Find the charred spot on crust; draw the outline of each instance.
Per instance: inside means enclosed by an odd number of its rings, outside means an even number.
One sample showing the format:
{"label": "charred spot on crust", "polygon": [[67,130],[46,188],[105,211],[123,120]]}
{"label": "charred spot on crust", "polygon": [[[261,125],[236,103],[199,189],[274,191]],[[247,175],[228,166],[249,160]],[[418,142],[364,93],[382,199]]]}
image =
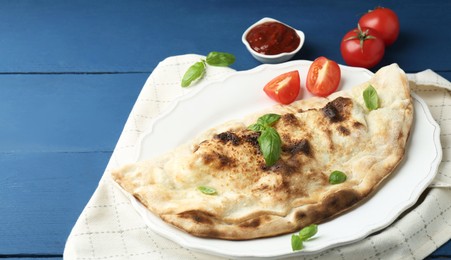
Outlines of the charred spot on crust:
{"label": "charred spot on crust", "polygon": [[299,126],[299,123],[295,115],[291,113],[287,113],[282,115],[281,119],[286,125],[291,126]]}
{"label": "charred spot on crust", "polygon": [[312,154],[312,152],[310,144],[308,140],[304,139],[303,139],[299,141],[296,141],[288,145],[286,145],[282,147],[282,151],[285,152],[289,153],[292,155],[299,154],[297,153],[302,153],[306,155],[307,156],[311,156]]}
{"label": "charred spot on crust", "polygon": [[244,141],[259,149],[259,146],[258,139],[260,135],[260,133],[258,132],[251,132],[251,133],[244,135],[242,138]]}
{"label": "charred spot on crust", "polygon": [[356,120],[353,124],[354,129],[355,128],[359,128],[365,126],[363,124],[357,121]]}
{"label": "charred spot on crust", "polygon": [[215,156],[211,153],[209,153],[202,156],[203,161],[205,164],[209,164],[213,162],[215,158]]}
{"label": "charred spot on crust", "polygon": [[296,211],[295,218],[295,219],[302,223],[307,216],[305,212],[303,211],[298,211],[297,213]]}
{"label": "charred spot on crust", "polygon": [[342,210],[346,209],[354,205],[354,204],[358,202],[361,196],[357,192],[353,190],[347,189],[348,190],[343,190],[337,191],[337,192],[330,195],[324,199],[324,206],[332,212],[338,212]]}
{"label": "charred spot on crust", "polygon": [[255,228],[259,226],[260,226],[261,223],[260,218],[255,218],[245,221],[239,225],[240,227],[247,228]]}
{"label": "charred spot on crust", "polygon": [[219,162],[218,163],[216,166],[216,168],[224,168],[227,166],[232,167],[234,166],[236,161],[232,158],[223,154],[216,152],[213,152],[209,153],[203,154],[202,158],[205,164],[214,164],[215,162]]}
{"label": "charred spot on crust", "polygon": [[333,216],[338,213],[350,208],[356,204],[362,197],[359,193],[350,189],[338,191],[324,198],[322,206],[320,208],[310,207],[305,210],[300,211],[295,213],[295,219],[301,223],[306,224],[310,223],[313,221],[317,222],[321,222]]}
{"label": "charred spot on crust", "polygon": [[342,120],[342,119],[337,108],[332,105],[331,104],[333,103],[328,103],[323,109],[322,107],[322,111],[324,115],[324,116],[330,119],[330,121],[334,122],[338,122]]}
{"label": "charred spot on crust", "polygon": [[329,119],[332,123],[340,122],[347,119],[348,115],[345,112],[345,108],[352,102],[349,98],[339,97],[334,100],[326,104],[326,106],[321,109],[325,117]]}
{"label": "charred spot on crust", "polygon": [[219,140],[223,143],[226,144],[224,143],[230,142],[235,146],[239,145],[241,142],[241,141],[240,137],[235,134],[235,133],[228,131],[215,135],[215,137],[214,138]]}
{"label": "charred spot on crust", "polygon": [[244,144],[242,143],[247,143],[255,147],[259,147],[258,140],[260,133],[258,132],[250,131],[246,131],[242,133],[238,134],[235,133],[230,131],[226,131],[226,132],[221,133],[214,136],[214,139],[219,140],[222,144],[226,144],[230,142],[233,146],[236,146]]}
{"label": "charred spot on crust", "polygon": [[337,129],[341,134],[346,136],[350,135],[350,133],[349,129],[348,129],[345,127],[340,125],[340,126],[337,127]]}
{"label": "charred spot on crust", "polygon": [[234,159],[231,158],[222,154],[218,154],[218,157],[220,164],[221,167],[228,165],[229,165],[233,164],[234,160]]}
{"label": "charred spot on crust", "polygon": [[297,172],[298,168],[296,165],[292,165],[289,163],[282,160],[279,160],[277,163],[270,167],[271,170],[275,172],[281,173],[287,176]]}
{"label": "charred spot on crust", "polygon": [[263,171],[267,171],[271,168],[269,167],[265,164],[265,163],[264,161],[263,163],[261,163],[259,168]]}
{"label": "charred spot on crust", "polygon": [[179,213],[178,215],[180,218],[189,219],[193,220],[194,222],[203,224],[210,225],[214,224],[212,220],[213,216],[213,215],[207,212],[202,211],[198,210],[189,210],[191,211],[187,211]]}

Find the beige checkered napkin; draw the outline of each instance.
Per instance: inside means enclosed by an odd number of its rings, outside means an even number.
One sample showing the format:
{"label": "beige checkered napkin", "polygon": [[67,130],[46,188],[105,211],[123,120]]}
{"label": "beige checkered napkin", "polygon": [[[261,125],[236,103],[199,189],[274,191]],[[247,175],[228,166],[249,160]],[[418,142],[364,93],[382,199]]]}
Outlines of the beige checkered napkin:
{"label": "beige checkered napkin", "polygon": [[[450,83],[432,71],[428,70],[420,73],[409,75],[412,85],[412,89],[426,101],[434,117],[441,127],[441,138],[443,150],[443,158],[438,171],[438,175],[416,205],[386,229],[356,243],[328,250],[316,255],[305,256],[306,259],[422,259],[451,238],[451,152],[451,106]],[[125,196],[104,177],[77,221],[66,243],[64,259],[222,259],[213,256],[188,250],[156,234],[148,228]],[[180,79],[187,68],[201,57],[197,55],[184,55],[169,58],[161,62],[147,80],[132,110],[105,172],[104,176],[113,168],[134,160],[137,140],[155,117],[164,112],[170,103],[177,98],[199,89],[201,85],[188,88],[180,88]],[[201,84],[220,79],[234,71],[227,68],[210,68]]]}

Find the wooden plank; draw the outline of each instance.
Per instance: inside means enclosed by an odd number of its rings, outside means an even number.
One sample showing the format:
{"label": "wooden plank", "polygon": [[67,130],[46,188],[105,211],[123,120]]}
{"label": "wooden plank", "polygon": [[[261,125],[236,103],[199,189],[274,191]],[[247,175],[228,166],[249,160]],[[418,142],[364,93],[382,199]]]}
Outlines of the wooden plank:
{"label": "wooden plank", "polygon": [[35,255],[62,255],[66,238],[80,213],[95,189],[132,107],[148,75],[144,74],[106,74],[104,75],[0,75],[0,165],[0,235],[0,255],[30,254]]}
{"label": "wooden plank", "polygon": [[47,151],[61,152],[76,151],[112,151],[139,93],[149,74],[115,74],[93,75],[0,75],[0,147],[0,152],[7,153]]}
{"label": "wooden plank", "polygon": [[444,72],[437,72],[440,76],[446,79],[451,82],[451,71],[448,71]]}
{"label": "wooden plank", "polygon": [[441,246],[435,251],[430,255],[430,257],[443,258],[451,258],[451,240],[449,240],[449,241]]}
{"label": "wooden plank", "polygon": [[4,256],[0,255],[0,258],[5,258],[9,260],[37,260],[35,259],[44,260],[61,260],[63,259],[62,256],[52,256],[42,255],[30,256],[26,255],[12,256]]}
{"label": "wooden plank", "polygon": [[[260,1],[257,9],[254,2],[238,1],[175,1],[75,1],[26,0],[0,2],[1,57],[0,62],[0,74],[11,73],[13,75],[0,75],[0,208],[0,258],[7,255],[27,259],[60,259],[51,257],[61,255],[67,235],[95,188],[132,106],[147,76],[159,61],[169,56],[187,53],[205,54],[212,50],[227,51],[238,56],[234,68],[240,70],[250,69],[260,64],[247,53],[241,42],[241,34],[248,25],[265,16],[273,17],[304,30],[308,41],[297,59],[313,59],[323,54],[342,63],[338,45],[342,35],[354,26],[360,13],[382,3],[378,1],[370,1],[331,3],[329,9],[324,2],[310,1],[285,1],[283,5],[274,5],[274,1]],[[451,81],[448,44],[451,40],[451,32],[447,27],[451,18],[448,14],[451,4],[445,0],[434,1],[387,2],[389,6],[399,13],[402,26],[401,36],[396,44],[388,49],[382,65],[397,61],[408,73],[430,68],[435,70]],[[451,243],[447,242],[432,255],[449,255]],[[82,74],[34,75],[29,73],[68,73]],[[145,72],[134,74],[109,74],[118,72]]]}
{"label": "wooden plank", "polygon": [[[312,59],[323,55],[342,63],[339,47],[340,40],[347,31],[355,27],[359,16],[366,11],[384,3],[376,0],[366,1],[331,1],[327,4],[323,1],[304,1],[290,0],[278,5],[271,1],[259,1],[258,6],[252,1],[233,0],[229,1],[191,1],[187,4],[185,0],[159,1],[82,0],[77,1],[25,0],[21,1],[0,1],[0,29],[2,33],[0,71],[4,73],[25,72],[120,72],[141,71],[150,72],[159,61],[169,56],[188,53],[206,54],[210,51],[228,51],[238,56],[234,68],[240,70],[252,68],[259,64],[249,54],[241,42],[241,35],[248,26],[265,16],[274,17],[306,32],[305,46],[296,59]],[[397,62],[408,72],[429,68],[440,71],[449,71],[451,56],[446,43],[451,42],[451,31],[447,28],[451,21],[451,16],[447,14],[451,8],[451,2],[446,0],[432,1],[398,1],[385,3],[398,13],[401,23],[401,33],[398,41],[389,48],[381,65]]]}
{"label": "wooden plank", "polygon": [[30,254],[37,255],[59,255],[63,253],[65,242],[73,225],[94,191],[112,153],[103,152],[62,153],[44,152],[37,153],[26,153],[0,154],[1,173],[0,178],[0,235],[0,255]]}

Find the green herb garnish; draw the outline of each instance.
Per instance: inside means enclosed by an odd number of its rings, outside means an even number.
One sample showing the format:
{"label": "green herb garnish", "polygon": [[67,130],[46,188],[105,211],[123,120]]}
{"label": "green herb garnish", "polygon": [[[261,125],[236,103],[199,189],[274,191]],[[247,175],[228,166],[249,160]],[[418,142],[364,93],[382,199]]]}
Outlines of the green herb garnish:
{"label": "green herb garnish", "polygon": [[222,52],[211,52],[207,55],[206,59],[206,63],[209,65],[214,66],[218,66],[225,67],[229,66],[235,62],[235,56],[231,54]]}
{"label": "green herb garnish", "polygon": [[276,122],[281,118],[281,116],[277,114],[266,114],[258,118],[257,123],[258,124],[265,126],[270,126],[274,124]]}
{"label": "green herb garnish", "polygon": [[299,237],[301,236],[297,235],[293,234],[291,238],[291,242],[292,250],[295,251],[302,250],[303,248],[303,240]]}
{"label": "green herb garnish", "polygon": [[318,230],[318,226],[316,224],[312,224],[308,226],[307,226],[300,230],[299,235],[300,238],[304,241],[309,239],[314,236],[317,232]]}
{"label": "green herb garnish", "polygon": [[182,87],[186,87],[190,85],[193,81],[200,79],[205,75],[206,65],[205,66],[205,61],[199,61],[190,66],[183,76],[181,84]]}
{"label": "green herb garnish", "polygon": [[260,132],[264,130],[265,128],[266,127],[260,124],[256,123],[257,124],[253,124],[248,127],[248,129],[256,132]]}
{"label": "green herb garnish", "polygon": [[363,92],[363,97],[366,107],[370,110],[374,110],[378,108],[379,108],[379,100],[377,92],[375,88],[371,85],[369,85]]}
{"label": "green herb garnish", "polygon": [[271,166],[275,164],[279,158],[281,153],[281,139],[275,128],[270,127],[266,127],[261,133],[260,138],[259,136],[258,141],[261,151],[262,152],[267,166]]}
{"label": "green herb garnish", "polygon": [[231,54],[222,52],[210,52],[207,56],[205,60],[203,59],[200,61],[195,63],[191,66],[188,69],[185,73],[182,79],[181,84],[182,87],[187,87],[191,85],[194,81],[199,80],[206,74],[207,65],[214,66],[219,66],[224,67],[229,66],[235,62],[235,56]]}
{"label": "green herb garnish", "polygon": [[266,166],[271,166],[275,164],[280,157],[281,151],[281,139],[279,135],[276,130],[271,126],[280,119],[280,115],[274,114],[267,114],[258,118],[257,123],[250,125],[247,129],[261,133],[258,139],[259,146],[265,160]]}
{"label": "green herb garnish", "polygon": [[198,186],[197,189],[203,193],[207,195],[216,195],[217,193],[216,189],[212,188],[213,187],[203,186]]}
{"label": "green herb garnish", "polygon": [[303,242],[306,241],[312,237],[317,234],[318,228],[319,227],[315,224],[311,224],[311,225],[305,227],[299,231],[299,234],[293,234],[291,238],[291,242],[292,250],[295,251],[302,250],[303,248]]}
{"label": "green herb garnish", "polygon": [[332,184],[336,184],[343,183],[347,178],[346,174],[340,171],[334,171],[330,174],[329,179],[329,183]]}

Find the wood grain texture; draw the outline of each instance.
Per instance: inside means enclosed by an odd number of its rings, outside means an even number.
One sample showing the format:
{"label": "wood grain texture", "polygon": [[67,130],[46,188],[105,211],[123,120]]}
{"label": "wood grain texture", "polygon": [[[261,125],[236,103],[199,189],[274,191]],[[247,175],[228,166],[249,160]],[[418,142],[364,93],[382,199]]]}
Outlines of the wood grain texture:
{"label": "wood grain texture", "polygon": [[22,254],[20,255],[1,255],[2,258],[5,258],[9,260],[33,260],[37,259],[42,260],[58,260],[63,259],[62,256],[58,255],[34,255]]}
{"label": "wood grain texture", "polygon": [[94,190],[107,163],[130,111],[148,75],[144,74],[107,74],[103,75],[0,75],[0,166],[0,212],[0,255],[29,254],[62,254],[65,241],[78,216]]}
{"label": "wood grain texture", "polygon": [[339,49],[340,40],[347,31],[356,27],[359,15],[379,5],[389,6],[398,13],[401,24],[401,31],[398,41],[387,50],[387,54],[379,67],[395,61],[408,72],[424,68],[430,68],[438,71],[449,70],[449,61],[451,57],[447,43],[451,42],[451,34],[448,28],[451,2],[445,0],[435,1],[331,1],[303,1],[289,0],[281,4],[268,0],[258,2],[237,0],[219,1],[185,1],[181,0],[161,1],[128,1],[112,0],[88,1],[21,0],[23,1],[0,1],[0,29],[2,36],[0,43],[1,57],[0,72],[149,72],[155,67],[157,62],[169,56],[188,53],[205,54],[213,50],[233,52],[238,58],[234,68],[239,70],[248,69],[260,64],[250,56],[241,41],[241,35],[248,26],[265,16],[273,17],[304,31],[306,35],[306,44],[295,59],[313,59],[319,56],[326,56],[343,64]]}
{"label": "wood grain texture", "polygon": [[0,142],[0,153],[37,152],[61,152],[112,151],[130,111],[146,79],[149,74],[106,74],[102,75],[0,75]]}
{"label": "wood grain texture", "polygon": [[[386,51],[385,58],[373,71],[395,61],[407,72],[416,72],[430,68],[451,81],[451,53],[448,46],[451,41],[451,32],[448,27],[451,22],[451,2],[445,0],[429,1],[303,1],[291,0],[280,3],[276,1],[209,0],[131,1],[109,0],[89,1],[22,0],[18,1],[0,1],[0,247],[0,258],[15,259],[60,259],[70,230],[95,189],[132,107],[147,77],[159,62],[169,56],[191,53],[206,54],[211,51],[225,51],[237,55],[236,63],[232,67],[237,70],[247,70],[261,64],[250,56],[241,41],[241,35],[248,26],[265,16],[278,19],[304,31],[307,42],[295,59],[314,59],[319,56],[326,56],[343,64],[339,49],[340,38],[349,30],[355,27],[359,16],[367,10],[379,5],[390,7],[398,13],[401,23],[401,33],[397,42]],[[430,256],[451,256],[451,243],[449,241]]]}
{"label": "wood grain texture", "polygon": [[59,152],[39,152],[35,153],[23,153],[1,154],[0,161],[2,171],[0,178],[1,189],[0,194],[0,235],[0,255],[34,254],[32,255],[62,254],[65,242],[73,225],[95,189],[111,154],[110,152],[65,153]]}

